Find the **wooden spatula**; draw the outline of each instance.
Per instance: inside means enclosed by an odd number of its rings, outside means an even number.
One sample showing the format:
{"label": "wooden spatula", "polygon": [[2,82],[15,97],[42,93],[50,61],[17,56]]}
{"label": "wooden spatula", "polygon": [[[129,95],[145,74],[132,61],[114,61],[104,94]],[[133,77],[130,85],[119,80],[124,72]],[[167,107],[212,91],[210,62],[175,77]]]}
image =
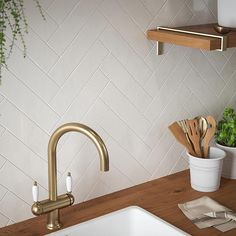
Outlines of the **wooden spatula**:
{"label": "wooden spatula", "polygon": [[206,134],[203,141],[203,153],[204,157],[208,157],[209,148],[209,144],[215,133],[216,129],[216,122],[214,118],[215,117],[209,116],[207,116],[206,119],[208,123],[208,126]]}
{"label": "wooden spatula", "polygon": [[190,120],[186,120],[187,129],[188,135],[193,145],[195,153],[196,153],[197,157],[202,157],[201,144],[201,137],[198,124],[199,124],[197,119],[194,119]]}
{"label": "wooden spatula", "polygon": [[175,137],[178,142],[184,146],[191,155],[196,156],[196,154],[193,149],[193,148],[189,142],[188,141],[185,134],[182,129],[178,124],[179,123],[175,122],[173,123],[168,127],[169,129]]}

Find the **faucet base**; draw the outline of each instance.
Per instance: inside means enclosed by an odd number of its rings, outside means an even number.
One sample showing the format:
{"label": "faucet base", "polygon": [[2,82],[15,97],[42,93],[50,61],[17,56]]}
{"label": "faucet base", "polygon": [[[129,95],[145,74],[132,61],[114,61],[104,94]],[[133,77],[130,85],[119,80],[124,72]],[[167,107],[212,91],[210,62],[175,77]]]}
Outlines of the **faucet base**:
{"label": "faucet base", "polygon": [[59,210],[57,209],[53,211],[48,214],[47,224],[47,228],[50,230],[53,230],[60,229],[62,225],[60,222],[59,215]]}

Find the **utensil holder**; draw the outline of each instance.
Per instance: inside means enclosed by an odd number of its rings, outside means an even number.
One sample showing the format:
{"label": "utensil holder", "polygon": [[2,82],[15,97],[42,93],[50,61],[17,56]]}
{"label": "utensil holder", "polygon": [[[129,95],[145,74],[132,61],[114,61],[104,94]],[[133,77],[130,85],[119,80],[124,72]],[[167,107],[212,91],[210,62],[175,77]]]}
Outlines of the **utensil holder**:
{"label": "utensil holder", "polygon": [[207,158],[198,158],[200,157],[193,156],[188,153],[187,154],[189,157],[190,177],[191,183],[191,187],[196,190],[202,192],[212,192],[218,190],[220,185],[221,173],[222,172],[223,160],[225,158],[226,154],[223,150],[220,149],[215,147],[210,147],[209,152],[209,154]]}

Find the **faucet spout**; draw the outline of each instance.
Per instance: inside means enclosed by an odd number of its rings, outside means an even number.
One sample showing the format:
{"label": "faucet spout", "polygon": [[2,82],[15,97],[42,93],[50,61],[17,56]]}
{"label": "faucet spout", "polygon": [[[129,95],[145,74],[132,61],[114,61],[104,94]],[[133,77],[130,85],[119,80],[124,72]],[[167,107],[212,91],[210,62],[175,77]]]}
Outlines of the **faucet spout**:
{"label": "faucet spout", "polygon": [[99,135],[93,130],[87,126],[79,123],[68,123],[61,126],[55,130],[51,137],[49,141],[48,148],[48,164],[49,186],[49,199],[53,201],[55,201],[57,197],[57,181],[56,152],[57,144],[62,135],[68,132],[74,131],[77,132],[81,133],[85,135],[92,140],[96,147],[99,153],[100,161],[100,170],[103,171],[108,171],[109,169],[109,158],[107,150],[105,145],[103,141]]}

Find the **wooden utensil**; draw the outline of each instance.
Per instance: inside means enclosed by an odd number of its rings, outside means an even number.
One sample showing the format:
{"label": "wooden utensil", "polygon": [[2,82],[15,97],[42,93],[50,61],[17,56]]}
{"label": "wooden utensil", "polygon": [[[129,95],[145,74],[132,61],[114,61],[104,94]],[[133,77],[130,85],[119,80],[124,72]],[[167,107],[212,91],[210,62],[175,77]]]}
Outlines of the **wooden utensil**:
{"label": "wooden utensil", "polygon": [[187,130],[188,131],[188,135],[193,145],[195,153],[196,153],[197,157],[202,157],[202,154],[200,142],[200,134],[199,130],[198,121],[197,119],[194,119],[190,120],[186,120]]}
{"label": "wooden utensil", "polygon": [[179,123],[175,122],[173,123],[168,127],[169,129],[175,137],[178,142],[184,146],[191,155],[195,156],[196,154],[192,147],[188,141],[185,134],[182,129],[178,124]]}
{"label": "wooden utensil", "polygon": [[187,140],[192,147],[193,147],[193,146],[189,137],[188,138],[188,133],[187,129],[186,120],[179,120],[181,121],[177,121],[178,125],[182,128],[183,132],[184,132],[187,139]]}
{"label": "wooden utensil", "polygon": [[203,141],[207,131],[208,125],[208,123],[205,117],[200,116],[193,118],[198,120],[199,131],[200,133],[200,144],[202,155],[203,158],[204,156],[203,145]]}
{"label": "wooden utensil", "polygon": [[205,158],[208,157],[209,148],[209,144],[215,133],[216,129],[216,122],[214,118],[215,117],[209,116],[207,116],[206,119],[208,123],[208,126],[207,131],[205,137],[203,141],[203,154]]}
{"label": "wooden utensil", "polygon": [[208,123],[205,117],[200,116],[193,118],[198,120],[198,123],[200,135],[201,140],[203,140],[206,134],[208,126]]}

